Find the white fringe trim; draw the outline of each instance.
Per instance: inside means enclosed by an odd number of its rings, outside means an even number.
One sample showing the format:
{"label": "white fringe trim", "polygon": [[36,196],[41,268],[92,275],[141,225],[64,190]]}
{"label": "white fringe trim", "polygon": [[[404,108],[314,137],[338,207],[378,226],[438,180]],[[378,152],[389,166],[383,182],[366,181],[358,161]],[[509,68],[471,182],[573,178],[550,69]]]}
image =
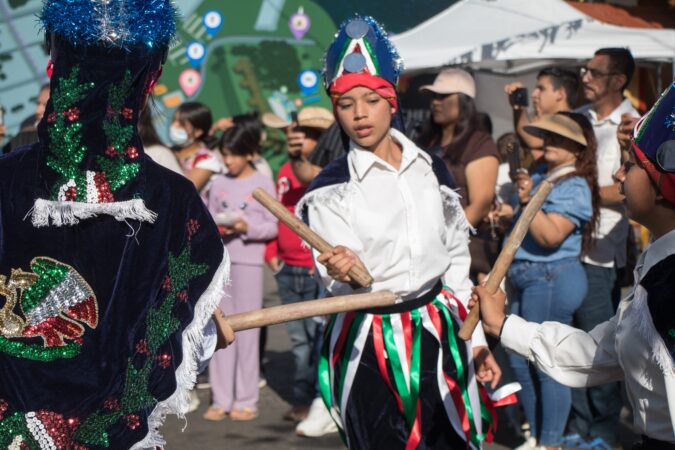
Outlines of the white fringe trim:
{"label": "white fringe trim", "polygon": [[135,199],[121,202],[107,203],[62,202],[41,199],[37,199],[33,207],[25,217],[32,216],[32,224],[36,227],[75,225],[81,220],[103,215],[111,215],[118,221],[135,220],[154,223],[158,215],[147,208],[142,199]]}
{"label": "white fringe trim", "polygon": [[634,295],[633,306],[638,332],[647,342],[652,351],[652,356],[665,376],[672,376],[675,372],[675,368],[670,354],[665,343],[654,326],[652,317],[647,304],[648,293],[641,284],[637,284]]}
{"label": "white fringe trim", "polygon": [[230,283],[230,258],[226,248],[224,250],[223,259],[211,282],[196,304],[193,321],[189,324],[183,333],[182,346],[183,361],[176,371],[176,391],[167,399],[157,404],[148,419],[148,433],[144,439],[133,446],[131,450],[140,449],[153,449],[164,446],[165,442],[159,431],[167,414],[174,414],[183,419],[189,408],[190,394],[196,383],[200,361],[204,355],[203,342],[203,332],[214,311],[218,306],[224,294],[224,288]]}
{"label": "white fringe trim", "polygon": [[303,196],[297,204],[295,210],[296,215],[301,221],[304,208],[314,204],[320,204],[329,208],[344,217],[348,217],[350,213],[350,204],[349,197],[355,192],[355,188],[352,182],[347,182],[339,184],[332,185],[317,189]]}
{"label": "white fringe trim", "polygon": [[440,185],[441,196],[443,203],[444,215],[447,227],[454,225],[457,229],[468,233],[475,234],[476,232],[475,228],[471,225],[467,219],[460,201],[461,196],[455,191],[444,185]]}

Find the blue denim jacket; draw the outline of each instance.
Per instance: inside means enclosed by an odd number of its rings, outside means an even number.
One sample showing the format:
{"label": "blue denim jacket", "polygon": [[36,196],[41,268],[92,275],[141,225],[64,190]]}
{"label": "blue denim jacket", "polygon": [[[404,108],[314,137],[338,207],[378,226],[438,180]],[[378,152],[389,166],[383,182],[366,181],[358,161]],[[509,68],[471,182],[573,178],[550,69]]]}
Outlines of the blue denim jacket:
{"label": "blue denim jacket", "polygon": [[[546,248],[539,245],[529,233],[525,237],[521,246],[515,256],[515,260],[524,260],[536,262],[548,262],[570,257],[579,257],[581,250],[583,227],[593,216],[591,191],[585,179],[578,176],[574,176],[555,183],[553,189],[544,203],[542,209],[546,214],[553,213],[561,215],[568,219],[575,225],[574,229],[557,248]],[[544,173],[535,173],[532,177],[533,186],[532,193],[545,177]],[[511,200],[514,208],[519,204],[517,192]]]}

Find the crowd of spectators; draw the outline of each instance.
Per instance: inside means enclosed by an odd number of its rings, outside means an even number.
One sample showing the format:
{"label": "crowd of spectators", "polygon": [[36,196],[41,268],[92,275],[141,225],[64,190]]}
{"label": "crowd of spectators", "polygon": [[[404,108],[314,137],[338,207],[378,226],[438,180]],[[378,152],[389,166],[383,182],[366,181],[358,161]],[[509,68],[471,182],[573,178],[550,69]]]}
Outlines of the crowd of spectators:
{"label": "crowd of spectators", "polygon": [[[471,74],[460,68],[442,69],[432,83],[421,87],[418,94],[428,100],[429,115],[414,131],[416,143],[423,149],[442,158],[456,183],[466,217],[476,232],[471,236],[471,277],[476,284],[485,280],[511,227],[543,178],[556,176],[554,188],[540,213],[536,216],[508,274],[507,287],[512,311],[532,322],[559,321],[587,331],[613,316],[631,268],[627,265],[635,244],[614,175],[623,163],[629,132],[640,115],[624,94],[636,67],[630,52],[622,48],[602,48],[579,68],[547,66],[538,73],[534,87],[515,80],[504,87],[505,97],[494,101],[508,102],[513,112],[513,130],[494,140],[489,114],[477,111],[475,98],[481,95]],[[269,113],[252,113],[214,121],[208,105],[188,101],[177,108],[169,122],[168,145],[158,136],[151,109],[143,110],[139,127],[147,155],[158,163],[189,178],[202,195],[219,227],[233,261],[231,299],[221,307],[229,314],[262,306],[262,268],[265,262],[275,276],[282,303],[287,304],[321,297],[324,293],[315,279],[311,252],[290,229],[273,218],[249,198],[253,189],[263,186],[292,212],[313,179],[328,163],[345,153],[349,142],[336,124],[332,112],[322,107],[304,107],[289,119]],[[556,447],[567,436],[576,435],[583,441],[601,440],[609,446],[616,444],[615,430],[623,404],[620,384],[616,383],[585,389],[566,388],[529,365],[524,358],[513,356],[506,360],[523,389],[519,394],[525,442],[520,448]],[[215,355],[209,371],[213,400],[204,417],[209,420],[253,420],[257,415],[261,338],[257,330],[239,334],[235,344]],[[291,408],[283,418],[298,422],[296,433],[311,437],[337,431],[317,394],[316,363],[323,328],[320,318],[288,323],[294,364]],[[37,128],[49,96],[49,85],[40,88],[35,114],[25,120],[19,133],[4,145],[5,153],[37,140]],[[267,132],[284,132],[288,158],[275,175],[262,155]]]}

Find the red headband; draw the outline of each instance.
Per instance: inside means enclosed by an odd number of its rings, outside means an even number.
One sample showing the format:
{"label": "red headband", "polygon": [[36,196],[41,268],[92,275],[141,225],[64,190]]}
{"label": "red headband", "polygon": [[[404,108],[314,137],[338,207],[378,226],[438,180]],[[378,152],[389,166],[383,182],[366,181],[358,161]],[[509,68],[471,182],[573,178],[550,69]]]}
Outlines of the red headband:
{"label": "red headband", "polygon": [[374,91],[389,102],[392,107],[398,109],[397,96],[395,87],[383,78],[369,74],[363,73],[350,73],[339,77],[333,82],[329,88],[329,92],[334,110],[340,97],[347,92],[355,87],[360,86],[368,88]]}
{"label": "red headband", "polygon": [[648,174],[657,186],[661,194],[666,200],[675,205],[675,173],[665,172],[661,171],[645,154],[633,141],[632,146],[635,155],[641,166]]}

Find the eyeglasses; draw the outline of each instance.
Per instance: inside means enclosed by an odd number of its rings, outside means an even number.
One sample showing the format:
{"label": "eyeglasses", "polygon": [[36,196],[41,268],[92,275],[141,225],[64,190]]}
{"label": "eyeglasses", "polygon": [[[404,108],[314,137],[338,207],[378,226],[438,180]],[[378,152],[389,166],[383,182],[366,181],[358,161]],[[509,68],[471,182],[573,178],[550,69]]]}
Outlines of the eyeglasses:
{"label": "eyeglasses", "polygon": [[617,73],[615,72],[609,72],[605,73],[593,68],[585,67],[581,67],[579,72],[581,77],[583,78],[586,74],[589,74],[590,78],[596,79],[598,78],[605,77],[613,75],[617,75]]}

